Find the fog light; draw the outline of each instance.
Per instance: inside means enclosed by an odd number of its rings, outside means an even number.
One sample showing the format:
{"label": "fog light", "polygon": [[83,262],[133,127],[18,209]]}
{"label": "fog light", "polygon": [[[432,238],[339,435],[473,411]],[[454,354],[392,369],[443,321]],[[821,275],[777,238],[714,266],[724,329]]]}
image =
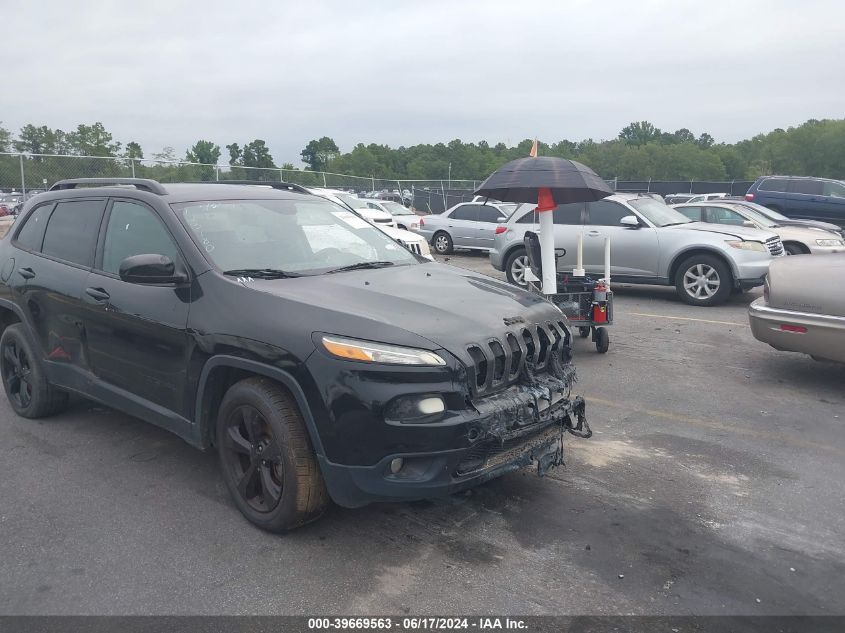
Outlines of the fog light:
{"label": "fog light", "polygon": [[393,474],[397,474],[402,468],[404,464],[403,458],[394,458],[389,465],[390,472]]}
{"label": "fog light", "polygon": [[422,415],[431,415],[444,412],[445,410],[445,405],[443,399],[439,397],[428,397],[418,401],[417,408]]}

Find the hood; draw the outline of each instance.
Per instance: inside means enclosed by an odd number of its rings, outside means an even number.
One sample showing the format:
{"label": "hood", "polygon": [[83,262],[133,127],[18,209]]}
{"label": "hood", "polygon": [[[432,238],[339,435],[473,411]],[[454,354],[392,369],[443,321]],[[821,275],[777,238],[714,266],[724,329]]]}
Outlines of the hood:
{"label": "hood", "polygon": [[415,243],[425,241],[422,237],[414,233],[405,230],[382,225],[376,225],[376,227],[393,239],[395,239],[407,243]]}
{"label": "hood", "polygon": [[841,235],[845,235],[845,229],[834,224],[820,221],[809,220],[789,219],[782,220],[776,220],[777,224],[782,227],[804,227],[812,229],[816,231],[822,230],[827,231]]}
{"label": "hood", "polygon": [[769,269],[769,306],[776,308],[845,317],[845,294],[841,293],[843,279],[845,279],[845,254],[827,254],[823,255],[800,255],[773,259]]}
{"label": "hood", "polygon": [[759,241],[764,241],[777,237],[772,231],[749,227],[741,226],[730,226],[719,224],[714,224],[699,222],[691,222],[683,224],[665,227],[666,230],[694,231],[710,233],[722,235],[736,239]]}
{"label": "hood", "polygon": [[[431,263],[276,280],[255,280],[250,285],[253,289],[316,308],[308,324],[313,330],[388,343],[446,349],[458,358],[467,359],[466,346],[471,343],[482,343],[492,337],[503,339],[507,330],[517,333],[524,324],[563,320],[563,315],[557,308],[539,296],[483,275],[443,264]],[[505,325],[505,319],[518,321],[513,326]]]}
{"label": "hood", "polygon": [[836,239],[841,240],[842,236],[838,233],[827,231],[805,226],[782,225],[774,229],[780,236],[784,240],[790,239],[804,241],[814,244],[816,239]]}
{"label": "hood", "polygon": [[375,222],[393,222],[393,216],[389,213],[383,210],[364,207],[360,207],[355,209],[359,214]]}

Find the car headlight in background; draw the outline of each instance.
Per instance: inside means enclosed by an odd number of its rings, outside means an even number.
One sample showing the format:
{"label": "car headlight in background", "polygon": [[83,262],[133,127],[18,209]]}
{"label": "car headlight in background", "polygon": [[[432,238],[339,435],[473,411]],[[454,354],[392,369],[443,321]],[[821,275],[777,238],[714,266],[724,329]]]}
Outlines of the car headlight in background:
{"label": "car headlight in background", "polygon": [[754,241],[730,240],[725,243],[734,248],[758,252],[768,252],[768,250],[762,242]]}
{"label": "car headlight in background", "polygon": [[333,356],[344,359],[375,363],[423,366],[446,366],[445,360],[434,352],[426,350],[404,347],[340,337],[324,335],[322,339],[323,347]]}
{"label": "car headlight in background", "polygon": [[819,246],[843,246],[843,240],[833,239],[817,239],[815,243]]}

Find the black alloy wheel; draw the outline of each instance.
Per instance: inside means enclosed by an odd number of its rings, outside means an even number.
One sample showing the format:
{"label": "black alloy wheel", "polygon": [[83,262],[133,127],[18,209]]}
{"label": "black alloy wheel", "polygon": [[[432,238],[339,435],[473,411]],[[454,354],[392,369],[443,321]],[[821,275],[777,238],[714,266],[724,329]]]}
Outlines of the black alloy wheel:
{"label": "black alloy wheel", "polygon": [[230,412],[225,424],[225,430],[221,455],[229,472],[236,482],[237,490],[242,499],[255,511],[263,513],[271,512],[280,502],[284,487],[284,458],[278,442],[274,435],[270,426],[257,409],[250,405],[241,405]]}

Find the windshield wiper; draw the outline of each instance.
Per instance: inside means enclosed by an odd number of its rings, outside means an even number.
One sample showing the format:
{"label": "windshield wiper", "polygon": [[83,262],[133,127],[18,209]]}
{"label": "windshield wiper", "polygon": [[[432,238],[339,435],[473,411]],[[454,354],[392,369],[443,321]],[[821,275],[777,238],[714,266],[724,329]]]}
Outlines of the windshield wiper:
{"label": "windshield wiper", "polygon": [[688,220],[686,221],[669,223],[662,225],[663,227],[679,225],[691,223],[693,222],[692,220]]}
{"label": "windshield wiper", "polygon": [[327,271],[327,274],[341,272],[364,269],[372,269],[385,267],[394,265],[394,263],[389,261],[373,261],[369,262],[361,262],[341,267]]}
{"label": "windshield wiper", "polygon": [[278,269],[266,268],[261,269],[255,268],[246,268],[244,269],[235,269],[223,271],[223,274],[231,276],[245,277],[255,277],[265,279],[294,278],[303,275]]}

